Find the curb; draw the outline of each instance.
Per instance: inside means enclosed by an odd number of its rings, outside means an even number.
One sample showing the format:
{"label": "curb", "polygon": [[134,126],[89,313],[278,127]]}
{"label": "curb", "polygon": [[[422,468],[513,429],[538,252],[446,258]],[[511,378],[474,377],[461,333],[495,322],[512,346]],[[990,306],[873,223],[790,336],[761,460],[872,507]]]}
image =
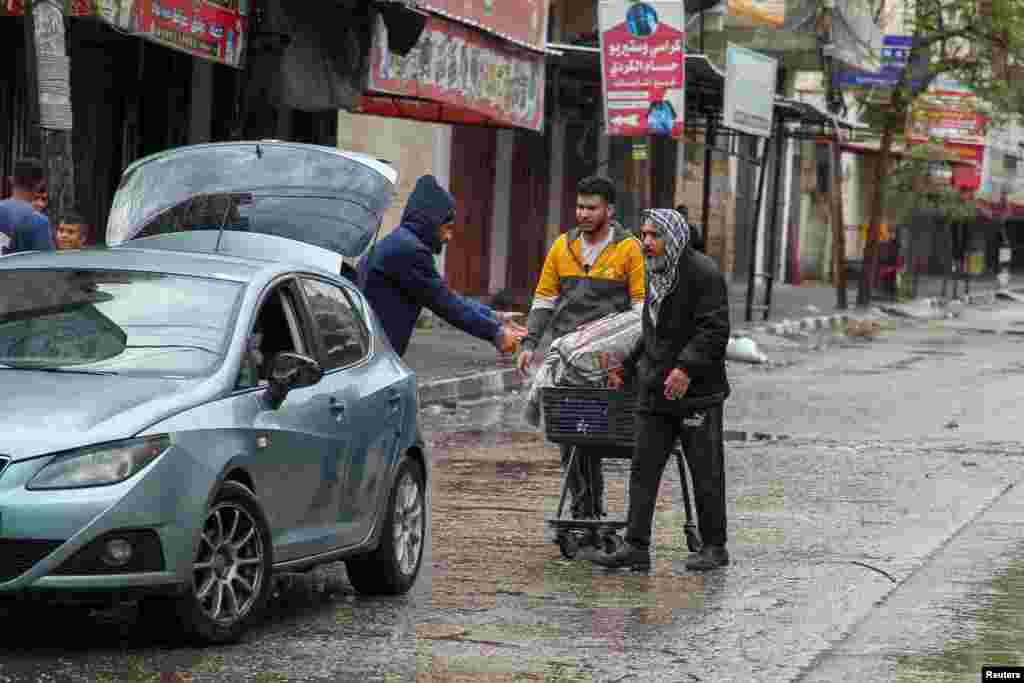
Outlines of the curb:
{"label": "curb", "polygon": [[516,368],[510,368],[483,372],[457,378],[422,383],[418,386],[420,406],[436,403],[453,402],[467,399],[500,394],[523,386],[523,379]]}
{"label": "curb", "polygon": [[[439,403],[454,402],[501,394],[524,386],[524,380],[515,368],[505,368],[449,379],[424,382],[419,384],[419,399],[421,406]],[[732,335],[738,337],[753,333],[779,335],[839,328],[851,319],[870,318],[872,314],[838,313],[825,316],[813,316],[796,319],[784,319],[778,322],[749,328],[736,329]],[[998,292],[988,291],[960,297],[954,301],[970,305],[990,304],[996,301]],[[787,437],[770,435],[757,432],[730,432],[732,441],[750,441],[779,440]],[[919,304],[935,309],[943,308],[948,302],[938,298],[932,297],[918,300]]]}
{"label": "curb", "polygon": [[763,432],[725,429],[723,432],[723,440],[727,442],[748,442],[781,441],[790,439],[791,437],[785,434],[771,434]]}
{"label": "curb", "polygon": [[797,332],[830,329],[839,327],[850,319],[851,315],[844,313],[825,316],[815,316],[798,319],[784,319],[780,322],[756,327],[745,330],[737,330],[737,336],[753,333],[779,335],[791,334]]}

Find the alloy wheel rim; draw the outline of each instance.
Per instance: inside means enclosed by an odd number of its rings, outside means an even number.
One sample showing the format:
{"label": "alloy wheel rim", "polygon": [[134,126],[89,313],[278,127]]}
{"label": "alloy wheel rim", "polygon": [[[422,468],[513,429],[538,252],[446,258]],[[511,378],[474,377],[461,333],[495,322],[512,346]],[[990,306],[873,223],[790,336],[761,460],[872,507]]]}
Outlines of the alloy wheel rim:
{"label": "alloy wheel rim", "polygon": [[226,624],[235,623],[248,615],[261,591],[265,579],[263,539],[256,521],[246,509],[232,502],[224,502],[215,506],[208,515],[202,531],[199,548],[193,567],[193,587],[195,599],[203,613],[213,621]]}
{"label": "alloy wheel rim", "polygon": [[403,575],[409,576],[414,573],[421,553],[423,540],[423,502],[420,488],[411,474],[405,473],[398,487],[395,498],[394,523],[393,533],[395,560]]}

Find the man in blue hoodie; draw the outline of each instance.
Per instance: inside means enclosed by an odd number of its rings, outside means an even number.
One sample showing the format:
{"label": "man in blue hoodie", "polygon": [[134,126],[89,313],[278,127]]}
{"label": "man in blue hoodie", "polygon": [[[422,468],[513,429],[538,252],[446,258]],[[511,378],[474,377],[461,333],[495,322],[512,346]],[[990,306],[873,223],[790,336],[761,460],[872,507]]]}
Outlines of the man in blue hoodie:
{"label": "man in blue hoodie", "polygon": [[513,352],[519,339],[525,334],[525,329],[510,322],[515,314],[499,313],[482,304],[464,298],[449,289],[436,268],[434,257],[441,252],[452,236],[455,216],[455,201],[451,194],[440,185],[433,175],[420,176],[408,201],[398,228],[381,240],[360,263],[359,276],[363,291],[384,327],[391,345],[400,356],[404,356],[417,320],[424,306],[452,325],[469,334],[492,343],[503,353]]}

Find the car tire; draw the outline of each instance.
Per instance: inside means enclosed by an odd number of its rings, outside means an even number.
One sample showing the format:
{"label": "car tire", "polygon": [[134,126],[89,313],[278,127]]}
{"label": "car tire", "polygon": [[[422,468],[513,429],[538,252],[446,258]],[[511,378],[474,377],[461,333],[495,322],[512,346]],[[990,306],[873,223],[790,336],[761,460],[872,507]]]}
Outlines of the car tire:
{"label": "car tire", "polygon": [[272,545],[268,522],[254,493],[242,484],[230,481],[223,484],[207,513],[187,589],[180,597],[146,600],[140,606],[144,617],[177,622],[188,637],[203,644],[223,644],[236,642],[248,626],[264,609],[271,593],[272,581]]}
{"label": "car tire", "polygon": [[358,593],[376,595],[397,595],[407,593],[417,578],[421,565],[426,532],[426,512],[425,479],[422,464],[406,456],[400,463],[389,496],[379,545],[373,552],[347,560],[346,567],[350,581]]}

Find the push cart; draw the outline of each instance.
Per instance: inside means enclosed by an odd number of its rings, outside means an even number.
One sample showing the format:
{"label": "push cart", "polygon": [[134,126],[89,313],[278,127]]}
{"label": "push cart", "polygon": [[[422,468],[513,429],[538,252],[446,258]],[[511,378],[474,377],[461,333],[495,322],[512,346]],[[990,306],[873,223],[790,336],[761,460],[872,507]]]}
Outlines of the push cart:
{"label": "push cart", "polygon": [[[612,389],[580,387],[544,387],[541,396],[547,440],[570,447],[570,458],[563,474],[559,501],[556,516],[545,521],[555,532],[555,541],[565,559],[573,559],[583,546],[599,546],[609,553],[613,552],[621,539],[616,532],[626,526],[625,519],[567,519],[562,516],[568,492],[569,476],[576,458],[584,456],[580,452],[580,446],[603,446],[602,452],[607,459],[631,459],[635,434],[635,394]],[[684,529],[688,549],[692,552],[699,552],[701,541],[692,510],[688,471],[681,447],[677,442],[673,454],[678,466],[686,518]]]}

